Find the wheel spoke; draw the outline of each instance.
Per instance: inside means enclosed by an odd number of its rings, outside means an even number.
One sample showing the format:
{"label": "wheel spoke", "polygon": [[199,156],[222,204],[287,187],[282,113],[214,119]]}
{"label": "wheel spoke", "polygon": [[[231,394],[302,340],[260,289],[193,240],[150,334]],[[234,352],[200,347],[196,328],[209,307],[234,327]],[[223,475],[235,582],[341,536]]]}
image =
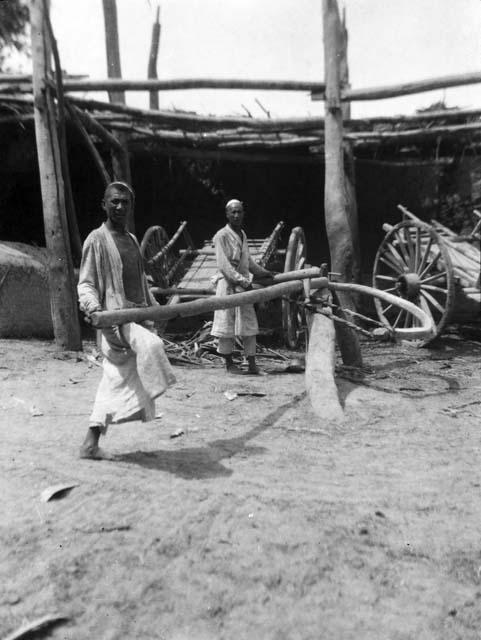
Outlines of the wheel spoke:
{"label": "wheel spoke", "polygon": [[433,242],[433,238],[429,237],[428,241],[425,247],[424,248],[420,247],[424,250],[424,254],[422,258],[421,263],[417,271],[419,275],[423,270],[429,257],[431,247]]}
{"label": "wheel spoke", "polygon": [[406,315],[404,321],[404,328],[408,328],[406,327],[412,326],[412,321],[410,326],[409,319],[413,317],[411,313],[406,311]]}
{"label": "wheel spoke", "polygon": [[392,326],[394,327],[392,328],[396,328],[402,315],[404,312],[403,308],[402,310],[401,308],[397,317]]}
{"label": "wheel spoke", "polygon": [[416,227],[415,232],[416,230],[415,245],[414,267],[416,273],[418,268],[420,259],[421,241],[421,232],[419,228],[420,227]]}
{"label": "wheel spoke", "polygon": [[424,279],[422,278],[434,267],[435,267],[438,261],[441,256],[441,251],[439,251],[436,255],[432,260],[432,261],[427,264],[424,269],[419,275],[420,279]]}
{"label": "wheel spoke", "polygon": [[423,285],[422,288],[424,290],[426,289],[433,292],[442,294],[446,296],[448,295],[448,290],[444,288],[435,286],[433,285]]}
{"label": "wheel spoke", "polygon": [[377,279],[386,280],[393,282],[395,282],[397,279],[391,276],[384,275],[378,274],[379,275],[375,275],[376,280]]}
{"label": "wheel spoke", "polygon": [[400,254],[391,243],[387,243],[387,247],[396,261],[398,262],[400,266],[402,271],[404,271],[404,267],[408,266],[407,265],[407,264]]}
{"label": "wheel spoke", "polygon": [[380,260],[382,261],[386,264],[396,273],[403,273],[404,271],[403,267],[392,260],[391,256],[387,256],[385,253],[383,256],[380,256]]}
{"label": "wheel spoke", "polygon": [[420,280],[420,284],[425,284],[431,282],[433,282],[441,278],[446,277],[447,279],[448,273],[447,271],[443,271],[424,279]]}
{"label": "wheel spoke", "polygon": [[395,231],[395,236],[397,237],[398,241],[398,245],[402,258],[408,267],[411,268],[411,260],[405,246],[406,242],[399,231]]}
{"label": "wheel spoke", "polygon": [[411,270],[414,271],[416,267],[415,255],[415,251],[413,241],[411,234],[411,227],[405,227],[404,232],[407,242],[408,252],[410,261],[409,265]]}
{"label": "wheel spoke", "polygon": [[431,319],[434,325],[435,325],[435,321],[429,305],[425,299],[421,296],[420,299],[420,304],[421,308]]}
{"label": "wheel spoke", "polygon": [[425,297],[428,302],[433,306],[442,314],[444,314],[445,310],[445,308],[429,293],[427,291],[421,290],[421,295]]}

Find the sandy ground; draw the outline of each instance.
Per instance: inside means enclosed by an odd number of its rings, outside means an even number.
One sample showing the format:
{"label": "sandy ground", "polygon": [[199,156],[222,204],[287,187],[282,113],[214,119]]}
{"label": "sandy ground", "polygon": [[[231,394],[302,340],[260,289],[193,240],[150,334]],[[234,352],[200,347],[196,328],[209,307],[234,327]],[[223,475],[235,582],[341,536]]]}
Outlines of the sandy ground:
{"label": "sandy ground", "polygon": [[[347,420],[338,426],[313,417],[304,390],[304,374],[275,373],[261,378],[226,376],[221,367],[175,367],[179,382],[158,403],[159,418],[148,424],[135,423],[112,427],[103,444],[121,457],[117,462],[80,461],[77,456],[101,370],[88,356],[94,346],[86,342],[84,354],[59,353],[51,342],[0,340],[2,508],[0,528],[0,635],[2,639],[22,624],[48,614],[63,614],[70,619],[45,633],[52,639],[269,640],[445,640],[481,638],[481,475],[480,456],[481,342],[451,334],[435,349],[417,349],[407,345],[362,344],[367,373],[357,384],[341,368],[338,380]],[[60,482],[78,485],[60,499],[42,502],[41,491]],[[265,392],[265,396],[239,396],[229,402],[224,391]],[[181,427],[183,436],[170,438]]]}

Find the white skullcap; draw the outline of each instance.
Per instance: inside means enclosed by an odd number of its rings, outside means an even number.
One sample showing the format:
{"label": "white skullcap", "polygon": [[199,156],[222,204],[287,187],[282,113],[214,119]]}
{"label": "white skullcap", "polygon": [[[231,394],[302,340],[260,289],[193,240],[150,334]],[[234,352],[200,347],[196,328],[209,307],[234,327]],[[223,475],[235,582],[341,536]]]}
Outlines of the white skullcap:
{"label": "white skullcap", "polygon": [[234,205],[239,205],[243,206],[243,204],[240,200],[236,199],[232,199],[228,201],[225,207],[226,210],[230,208]]}

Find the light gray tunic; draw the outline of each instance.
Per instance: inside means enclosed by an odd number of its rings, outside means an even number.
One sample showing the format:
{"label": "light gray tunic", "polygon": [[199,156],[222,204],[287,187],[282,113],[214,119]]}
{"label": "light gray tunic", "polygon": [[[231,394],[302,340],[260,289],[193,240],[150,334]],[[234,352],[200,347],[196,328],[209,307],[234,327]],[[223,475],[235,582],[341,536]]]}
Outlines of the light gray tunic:
{"label": "light gray tunic", "polygon": [[[227,224],[216,233],[213,239],[216,252],[217,267],[219,271],[214,280],[216,284],[216,296],[222,296],[241,292],[252,283],[253,275],[264,276],[269,273],[251,258],[245,232],[241,231],[242,238]],[[247,336],[258,335],[258,324],[254,306],[249,303],[240,307],[215,311],[211,334],[216,337],[231,338],[237,336]]]}

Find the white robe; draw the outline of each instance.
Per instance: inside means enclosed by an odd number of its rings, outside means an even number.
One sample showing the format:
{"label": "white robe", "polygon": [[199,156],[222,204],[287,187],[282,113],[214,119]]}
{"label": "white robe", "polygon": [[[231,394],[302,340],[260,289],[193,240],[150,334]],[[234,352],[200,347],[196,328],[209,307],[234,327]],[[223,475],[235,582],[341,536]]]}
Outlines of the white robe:
{"label": "white robe", "polygon": [[[241,231],[242,238],[227,224],[216,233],[213,239],[216,255],[218,273],[214,278],[217,296],[222,296],[244,291],[252,282],[253,275],[264,276],[269,272],[255,262],[250,256],[247,238],[245,232]],[[211,334],[216,337],[227,338],[232,338],[236,336],[253,336],[258,334],[258,323],[254,307],[251,303],[242,306],[223,310],[214,311],[214,319]]]}
{"label": "white robe", "polygon": [[[155,399],[176,381],[172,368],[165,353],[162,340],[156,335],[153,322],[146,322],[142,324],[132,323],[106,328],[101,331],[100,347],[103,355],[103,375],[98,388],[89,424],[106,428],[108,424],[125,421],[139,414],[143,420],[153,420],[155,412]],[[80,308],[87,312],[99,307],[109,310],[126,308],[137,306],[126,299],[123,286],[121,257],[109,230],[104,224],[89,235],[84,244],[78,286]],[[158,304],[150,293],[145,275],[142,271],[141,278],[146,305]],[[131,236],[140,251],[135,237]]]}

